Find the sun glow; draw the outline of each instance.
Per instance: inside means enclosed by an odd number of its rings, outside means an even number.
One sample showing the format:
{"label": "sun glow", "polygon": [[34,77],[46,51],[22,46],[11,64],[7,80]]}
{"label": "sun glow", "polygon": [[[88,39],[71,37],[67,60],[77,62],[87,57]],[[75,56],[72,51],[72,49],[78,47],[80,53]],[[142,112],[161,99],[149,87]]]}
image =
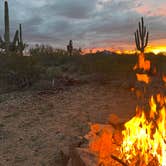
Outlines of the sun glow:
{"label": "sun glow", "polygon": [[[114,52],[118,54],[126,54],[130,55],[131,54],[135,54],[136,52],[136,50],[128,49],[124,50],[123,48],[123,50],[111,48],[112,47],[106,47],[100,48],[100,47],[98,48],[89,48],[83,49],[83,54],[91,53],[95,53],[105,51],[105,50],[107,51]],[[166,46],[148,46],[145,52],[148,53],[152,52],[153,53],[156,55],[160,53],[164,53],[166,56]]]}
{"label": "sun glow", "polygon": [[157,54],[162,53],[166,53],[166,46],[160,46],[156,47],[149,47],[147,48],[147,52],[152,52],[157,55]]}

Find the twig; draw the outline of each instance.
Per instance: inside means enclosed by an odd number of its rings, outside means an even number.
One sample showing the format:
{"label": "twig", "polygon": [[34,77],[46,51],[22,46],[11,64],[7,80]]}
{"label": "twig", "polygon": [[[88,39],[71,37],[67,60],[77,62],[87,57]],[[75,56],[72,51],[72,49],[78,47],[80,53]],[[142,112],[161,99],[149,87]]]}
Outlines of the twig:
{"label": "twig", "polygon": [[117,157],[113,155],[111,155],[111,158],[117,161],[123,165],[124,166],[129,166],[127,164],[122,161],[122,160]]}

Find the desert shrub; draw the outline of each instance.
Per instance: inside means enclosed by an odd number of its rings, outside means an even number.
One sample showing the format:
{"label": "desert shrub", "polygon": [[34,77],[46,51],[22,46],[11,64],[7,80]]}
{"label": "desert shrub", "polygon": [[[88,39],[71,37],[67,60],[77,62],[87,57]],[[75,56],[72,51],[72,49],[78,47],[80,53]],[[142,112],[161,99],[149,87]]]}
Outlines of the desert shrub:
{"label": "desert shrub", "polygon": [[44,68],[38,64],[35,60],[30,57],[23,57],[14,56],[10,57],[0,57],[4,60],[2,66],[0,66],[0,78],[9,85],[14,87],[21,88],[29,87],[30,86],[40,78],[44,72]]}
{"label": "desert shrub", "polygon": [[[14,55],[10,56],[6,56],[0,55],[0,86],[2,85],[1,82],[5,82],[7,85],[16,87],[21,88],[28,87],[39,81],[42,82],[50,82],[55,79],[61,78],[64,76],[73,76],[75,77],[84,76],[80,78],[87,78],[87,74],[89,79],[91,75],[98,75],[103,76],[108,79],[115,79],[128,78],[133,76],[133,67],[137,61],[137,55],[118,55],[114,54],[109,56],[104,56],[101,54],[90,54],[85,56],[77,55],[69,56],[64,53],[64,55],[60,50],[56,51],[59,52],[55,54],[55,52],[48,55],[44,54],[42,49],[42,51],[36,52],[37,56],[28,56],[24,57]],[[150,59],[152,63],[156,65],[157,69],[160,73],[166,73],[166,56],[161,55],[157,56],[147,54],[147,59]]]}
{"label": "desert shrub", "polygon": [[30,48],[29,52],[30,56],[48,56],[52,55],[51,56],[55,55],[60,56],[67,55],[67,51],[62,49],[55,49],[51,46],[47,45],[40,45],[36,44],[35,46],[36,47]]}
{"label": "desert shrub", "polygon": [[63,75],[63,73],[60,67],[48,67],[46,70],[45,75],[45,79],[48,80],[52,80]]}
{"label": "desert shrub", "polygon": [[43,56],[52,55],[53,53],[53,48],[51,46],[45,45],[40,45],[36,44],[35,47],[29,49],[31,50],[29,50],[30,56]]}

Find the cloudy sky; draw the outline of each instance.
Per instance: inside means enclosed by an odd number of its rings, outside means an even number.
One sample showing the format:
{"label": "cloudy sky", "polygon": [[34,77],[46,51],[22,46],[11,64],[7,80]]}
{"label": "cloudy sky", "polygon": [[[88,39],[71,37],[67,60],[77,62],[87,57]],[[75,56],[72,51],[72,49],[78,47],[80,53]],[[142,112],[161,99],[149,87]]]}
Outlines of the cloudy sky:
{"label": "cloudy sky", "polygon": [[[10,15],[11,33],[13,34],[19,23],[23,24],[24,39],[29,43],[42,43],[51,44],[57,47],[66,47],[68,40],[72,39],[76,47],[86,48],[103,47],[110,47],[116,49],[135,49],[133,34],[137,27],[137,24],[141,16],[144,16],[146,24],[147,24],[150,32],[150,45],[166,45],[166,0],[8,0],[10,9]],[[0,33],[4,33],[3,21],[3,0],[1,0],[0,9]]]}

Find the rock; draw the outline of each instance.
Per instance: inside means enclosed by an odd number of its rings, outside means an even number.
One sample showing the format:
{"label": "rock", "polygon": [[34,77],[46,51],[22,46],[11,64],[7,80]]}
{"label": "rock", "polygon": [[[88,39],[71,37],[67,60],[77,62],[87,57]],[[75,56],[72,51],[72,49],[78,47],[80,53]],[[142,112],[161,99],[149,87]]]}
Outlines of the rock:
{"label": "rock", "polygon": [[71,155],[70,155],[71,157],[69,161],[68,166],[96,166],[98,161],[96,156],[91,152],[88,149],[84,148],[76,148],[71,151]]}
{"label": "rock", "polygon": [[110,124],[115,128],[113,129],[120,130],[122,131],[124,128],[124,124],[130,119],[125,118],[121,119],[115,114],[111,114],[109,117],[109,121],[108,119],[109,124]]}
{"label": "rock", "polygon": [[108,131],[108,132],[113,134],[114,130],[115,129],[111,126],[113,125],[105,124],[99,124],[95,123],[97,124],[92,124],[90,127],[90,132],[83,137],[89,141],[92,139],[93,141],[94,137],[96,137],[98,135],[99,135],[104,131]]}
{"label": "rock", "polygon": [[[122,164],[121,164],[110,157],[110,158],[103,161],[104,160],[99,160],[98,156],[94,153],[92,153],[89,149],[85,148],[77,148],[73,149],[73,150],[71,154],[71,157],[69,161],[67,166],[122,166]],[[116,148],[118,147],[113,147]]]}
{"label": "rock", "polygon": [[109,119],[109,124],[113,125],[114,126],[118,125],[120,122],[120,118],[115,114],[110,114]]}

